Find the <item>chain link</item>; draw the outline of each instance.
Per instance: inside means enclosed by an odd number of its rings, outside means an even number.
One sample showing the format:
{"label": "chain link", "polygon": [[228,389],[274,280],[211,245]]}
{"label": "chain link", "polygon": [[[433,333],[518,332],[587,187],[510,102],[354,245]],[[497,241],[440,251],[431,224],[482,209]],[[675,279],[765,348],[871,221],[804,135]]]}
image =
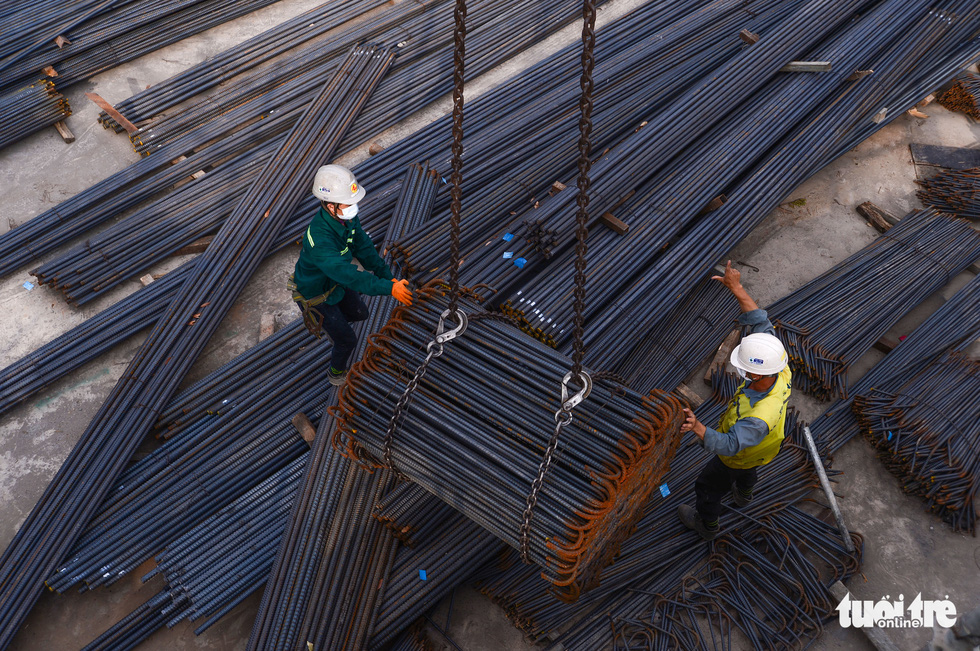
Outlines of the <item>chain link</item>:
{"label": "chain link", "polygon": [[433,341],[427,345],[428,353],[421,365],[417,369],[415,375],[408,385],[394,408],[383,443],[383,458],[385,466],[394,472],[399,479],[406,479],[405,475],[396,469],[393,461],[391,448],[395,432],[402,412],[407,406],[417,386],[424,376],[432,359],[440,356],[443,351],[443,344]]}
{"label": "chain link", "polygon": [[[592,101],[596,10],[593,0],[584,0],[583,9],[581,97],[580,102],[580,128],[577,188],[576,245],[573,334],[574,338],[571,377],[586,379],[582,367],[584,356],[584,314],[586,290],[586,262],[588,227],[588,212],[591,160]],[[556,427],[547,447],[536,478],[532,484],[519,531],[521,560],[526,564],[530,563],[530,525],[539,492],[550,466],[562,429],[573,421],[571,410],[574,405],[564,401],[555,415]],[[567,387],[567,377],[562,387]]]}
{"label": "chain link", "polygon": [[459,287],[460,246],[462,178],[464,81],[465,43],[466,27],[465,23],[467,10],[465,0],[456,0],[454,12],[454,45],[453,56],[454,68],[453,79],[454,83],[452,121],[452,152],[450,182],[451,213],[450,266],[449,272],[450,300],[449,308],[450,312],[456,313]]}

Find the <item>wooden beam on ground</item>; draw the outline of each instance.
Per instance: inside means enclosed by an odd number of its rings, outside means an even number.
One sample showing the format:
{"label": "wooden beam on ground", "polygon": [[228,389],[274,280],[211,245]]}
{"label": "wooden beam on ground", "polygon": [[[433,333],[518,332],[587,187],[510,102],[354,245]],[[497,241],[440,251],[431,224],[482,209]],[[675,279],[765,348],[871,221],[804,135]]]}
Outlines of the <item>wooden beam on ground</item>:
{"label": "wooden beam on ground", "polygon": [[708,367],[704,377],[704,382],[710,385],[712,372],[716,369],[724,369],[729,360],[732,351],[738,343],[741,337],[740,329],[736,328],[731,331],[723,341]]}
{"label": "wooden beam on ground", "polygon": [[875,229],[882,233],[886,232],[889,228],[897,224],[900,220],[889,212],[883,209],[871,202],[864,202],[856,207],[857,212],[863,216]]}
{"label": "wooden beam on ground", "polygon": [[184,255],[199,254],[204,252],[210,244],[213,239],[213,235],[209,235],[199,239],[194,242],[175,251],[172,255]]}
{"label": "wooden beam on ground", "polygon": [[886,354],[890,353],[895,348],[899,345],[900,341],[898,338],[887,335],[884,335],[877,341],[873,345],[874,348]]}
{"label": "wooden beam on ground", "polygon": [[42,69],[42,73],[50,77],[54,78],[59,76],[56,70],[53,66],[47,66]]}
{"label": "wooden beam on ground", "polygon": [[699,216],[704,215],[720,208],[727,202],[727,195],[721,194],[713,199],[699,212]]}
{"label": "wooden beam on ground", "polygon": [[619,219],[609,212],[606,212],[600,217],[599,222],[620,235],[625,235],[629,229],[629,225]]}
{"label": "wooden beam on ground", "polygon": [[88,92],[84,95],[102,109],[129,133],[133,133],[137,131],[137,127],[128,120],[103,98],[97,94]]}
{"label": "wooden beam on ground", "polygon": [[696,408],[701,405],[704,401],[696,392],[687,385],[682,383],[676,388],[676,392],[681,395],[684,399],[688,401],[692,408]]}
{"label": "wooden beam on ground", "polygon": [[57,121],[54,125],[59,134],[66,143],[72,143],[75,141],[75,137],[68,127],[64,121]]}
{"label": "wooden beam on ground", "polygon": [[66,37],[62,35],[58,35],[55,39],[55,43],[58,48],[62,49],[65,44],[71,44],[71,41]]}
{"label": "wooden beam on ground", "polygon": [[316,430],[309,419],[304,413],[300,412],[293,417],[291,422],[304,441],[311,445],[315,439]]}
{"label": "wooden beam on ground", "polygon": [[921,119],[928,119],[930,116],[920,111],[915,108],[910,108],[912,109],[907,110],[907,114],[913,117]]}
{"label": "wooden beam on ground", "polygon": [[781,72],[828,72],[832,70],[832,63],[828,61],[791,61],[780,69]]}
{"label": "wooden beam on ground", "polygon": [[739,32],[739,36],[741,40],[750,45],[757,43],[760,39],[759,35],[751,32],[746,29],[744,29]]}

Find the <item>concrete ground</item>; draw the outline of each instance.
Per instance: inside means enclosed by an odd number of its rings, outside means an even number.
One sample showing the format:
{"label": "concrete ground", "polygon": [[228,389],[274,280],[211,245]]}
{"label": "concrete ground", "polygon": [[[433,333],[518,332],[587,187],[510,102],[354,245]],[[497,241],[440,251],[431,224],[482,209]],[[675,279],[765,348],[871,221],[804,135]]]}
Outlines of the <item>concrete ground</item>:
{"label": "concrete ground", "polygon": [[[926,120],[903,116],[793,192],[786,200],[806,199],[805,206],[777,208],[730,256],[742,264],[744,283],[763,306],[797,288],[878,236],[853,209],[867,199],[899,215],[920,206],[914,196],[916,173],[907,148],[910,142],[976,147],[980,138],[980,125],[933,104],[924,109]],[[99,110],[84,98],[85,91],[95,91],[111,102],[118,101],[260,31],[318,4],[320,0],[282,0],[274,5],[97,76],[65,92],[75,112],[67,121],[78,140],[65,145],[52,127],[0,152],[0,180],[5,206],[0,232],[25,221],[138,159],[126,138],[102,129],[94,119]],[[980,606],[980,545],[974,537],[955,533],[914,499],[905,495],[859,437],[839,451],[834,466],[845,471],[838,488],[849,524],[865,536],[864,572],[848,585],[857,598],[876,600],[889,595],[922,593],[923,599],[950,597],[960,613]],[[122,372],[143,337],[137,336],[0,417],[0,549],[6,546]],[[159,589],[159,578],[142,586],[139,570],[115,585],[89,594],[43,595],[14,643],[15,649],[79,648]],[[0,281],[0,347],[0,368],[7,365],[138,288],[135,280],[81,310],[68,307],[58,293],[42,287],[27,290],[22,284],[33,279],[25,268]],[[187,379],[191,382],[258,342],[260,315],[292,308],[281,289],[281,279],[290,271],[297,252],[288,250],[264,263]],[[462,588],[456,592],[448,635],[466,651],[531,648],[495,605],[474,591]],[[253,595],[203,635],[196,638],[187,622],[154,635],[141,649],[244,649],[260,597]],[[468,98],[578,35],[576,25],[471,84]],[[859,632],[831,623],[814,647],[821,650],[870,648]],[[376,139],[382,145],[444,113],[450,104],[443,100]],[[940,304],[950,288],[930,299],[895,328],[895,334],[905,334]],[[901,649],[918,649],[930,636],[930,631],[906,629],[892,632]],[[600,23],[629,11],[640,0],[614,0],[600,11]],[[822,412],[822,404],[796,393],[792,402],[810,420]],[[357,150],[338,159],[350,165],[367,155]],[[449,609],[446,601],[432,618],[442,627]],[[873,351],[858,367],[868,368],[881,354]],[[168,271],[184,260],[172,259],[153,272]],[[697,372],[687,383],[706,394]],[[436,648],[452,648],[449,642],[434,632]],[[954,280],[951,288],[965,281],[965,276]]]}

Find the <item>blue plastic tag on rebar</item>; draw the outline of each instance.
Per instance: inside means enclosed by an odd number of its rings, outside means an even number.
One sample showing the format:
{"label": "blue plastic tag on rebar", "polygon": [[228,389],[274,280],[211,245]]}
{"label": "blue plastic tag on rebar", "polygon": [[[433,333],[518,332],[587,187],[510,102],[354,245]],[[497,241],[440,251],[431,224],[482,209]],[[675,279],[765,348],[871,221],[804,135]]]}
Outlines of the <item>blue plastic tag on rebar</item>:
{"label": "blue plastic tag on rebar", "polygon": [[517,258],[513,260],[514,264],[520,268],[523,268],[527,261],[523,258]]}
{"label": "blue plastic tag on rebar", "polygon": [[427,580],[426,570],[419,570],[419,574],[420,580],[424,580],[423,581]]}
{"label": "blue plastic tag on rebar", "polygon": [[659,489],[662,496],[662,497],[666,498],[670,493],[669,486],[665,483],[660,486]]}
{"label": "blue plastic tag on rebar", "polygon": [[503,253],[503,257],[504,259],[508,259],[512,258],[514,254],[512,251],[508,251]]}
{"label": "blue plastic tag on rebar", "polygon": [[893,436],[893,432],[892,431],[888,431],[887,439],[888,441],[892,440]]}
{"label": "blue plastic tag on rebar", "polygon": [[502,237],[503,241],[507,241],[508,242],[512,240],[514,236],[513,234],[509,233],[505,233]]}
{"label": "blue plastic tag on rebar", "polygon": [[24,288],[29,291],[34,289],[35,285],[32,283],[28,281],[23,284]]}

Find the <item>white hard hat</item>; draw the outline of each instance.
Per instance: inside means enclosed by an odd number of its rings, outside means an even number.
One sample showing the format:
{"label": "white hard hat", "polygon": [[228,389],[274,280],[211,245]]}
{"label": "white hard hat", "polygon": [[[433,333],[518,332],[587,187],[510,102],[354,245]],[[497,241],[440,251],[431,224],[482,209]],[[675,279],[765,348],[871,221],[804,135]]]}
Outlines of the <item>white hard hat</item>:
{"label": "white hard hat", "polygon": [[778,373],[784,369],[788,362],[788,357],[781,341],[777,337],[767,333],[754,333],[743,337],[740,343],[731,353],[730,362],[737,369],[759,375],[772,375]]}
{"label": "white hard hat", "polygon": [[313,194],[320,200],[332,203],[348,205],[357,204],[366,194],[365,189],[357,183],[356,178],[350,170],[340,165],[326,165],[320,167],[316,173],[313,186]]}

